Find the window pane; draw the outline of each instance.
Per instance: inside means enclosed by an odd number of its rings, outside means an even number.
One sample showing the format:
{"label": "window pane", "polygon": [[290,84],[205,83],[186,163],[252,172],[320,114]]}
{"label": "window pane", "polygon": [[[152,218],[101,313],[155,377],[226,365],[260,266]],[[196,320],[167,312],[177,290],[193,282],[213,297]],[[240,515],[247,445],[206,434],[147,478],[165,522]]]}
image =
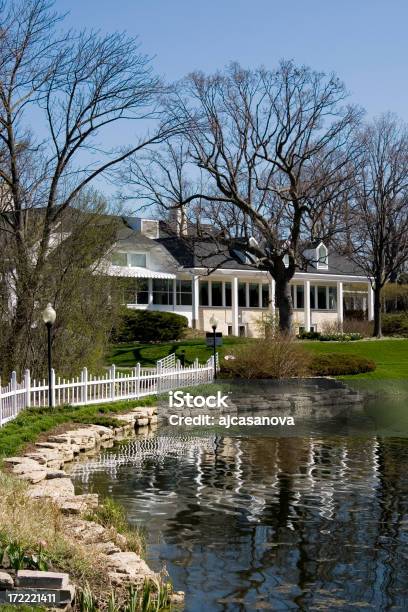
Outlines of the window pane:
{"label": "window pane", "polygon": [[249,306],[258,308],[259,306],[259,286],[258,284],[250,283],[249,286]]}
{"label": "window pane", "polygon": [[171,280],[167,279],[153,279],[153,304],[158,305],[173,305],[173,284]]}
{"label": "window pane", "polygon": [[177,305],[192,305],[192,282],[188,280],[177,280]]}
{"label": "window pane", "polygon": [[335,287],[329,287],[329,309],[336,310],[337,308],[337,288]]}
{"label": "window pane", "polygon": [[213,281],[212,284],[212,306],[222,306],[222,283],[217,281]]}
{"label": "window pane", "polygon": [[326,297],[326,287],[318,286],[317,291],[318,289],[318,309],[325,309],[327,308]]}
{"label": "window pane", "polygon": [[229,307],[232,305],[231,282],[226,282],[225,285],[225,306]]}
{"label": "window pane", "polygon": [[238,286],[238,306],[241,307],[246,307],[246,283],[239,283]]}
{"label": "window pane", "polygon": [[129,261],[129,265],[132,267],[146,267],[146,254],[130,253],[128,256]]}
{"label": "window pane", "polygon": [[200,305],[203,306],[208,306],[208,281],[200,281]]}
{"label": "window pane", "polygon": [[298,285],[297,284],[296,289],[297,308],[300,309],[304,308],[304,286],[302,285]]}
{"label": "window pane", "polygon": [[269,306],[269,286],[266,284],[262,284],[262,308],[268,308]]}
{"label": "window pane", "polygon": [[310,305],[311,309],[315,309],[316,308],[315,301],[315,286],[311,286],[310,289]]}
{"label": "window pane", "polygon": [[122,252],[113,252],[111,256],[111,263],[114,265],[119,266],[123,266],[121,267],[127,266],[127,258],[126,253]]}
{"label": "window pane", "polygon": [[136,303],[139,304],[148,304],[148,280],[146,279],[142,279],[137,281],[136,286],[137,291],[136,294]]}
{"label": "window pane", "polygon": [[319,261],[319,265],[324,266],[326,266],[328,261],[327,252],[325,246],[321,245],[319,249],[318,255]]}

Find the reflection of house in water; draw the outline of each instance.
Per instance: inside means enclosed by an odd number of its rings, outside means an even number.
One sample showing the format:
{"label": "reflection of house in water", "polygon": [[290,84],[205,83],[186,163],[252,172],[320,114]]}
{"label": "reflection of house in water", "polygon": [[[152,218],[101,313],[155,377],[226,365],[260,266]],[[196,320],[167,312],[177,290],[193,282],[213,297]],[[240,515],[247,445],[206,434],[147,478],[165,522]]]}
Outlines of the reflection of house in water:
{"label": "reflection of house in water", "polygon": [[[156,436],[122,445],[117,451],[106,451],[100,459],[78,464],[74,471],[78,480],[93,482],[94,474],[108,471],[110,490],[124,500],[130,517],[149,521],[149,531],[159,533],[165,542],[165,561],[171,565],[171,576],[177,584],[193,586],[198,576],[216,581],[213,588],[245,600],[255,590],[278,606],[287,604],[289,592],[298,609],[317,607],[340,609],[338,601],[358,602],[351,609],[359,609],[358,601],[377,602],[373,609],[386,609],[392,600],[395,609],[403,609],[403,596],[408,568],[405,552],[408,478],[408,444],[404,453],[393,441],[374,437],[321,437],[297,438],[194,436]],[[375,590],[381,575],[380,594]]]}

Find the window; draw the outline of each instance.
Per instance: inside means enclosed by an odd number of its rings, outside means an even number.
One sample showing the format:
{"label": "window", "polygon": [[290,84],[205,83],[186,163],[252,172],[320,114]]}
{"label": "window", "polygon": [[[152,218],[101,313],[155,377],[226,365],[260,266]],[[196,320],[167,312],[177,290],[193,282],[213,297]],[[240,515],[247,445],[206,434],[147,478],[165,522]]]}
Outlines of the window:
{"label": "window", "polygon": [[136,303],[139,304],[148,304],[149,291],[148,290],[148,280],[146,279],[139,279],[136,284]]}
{"label": "window", "polygon": [[316,305],[315,294],[315,286],[310,286],[310,307],[311,309],[315,309]]}
{"label": "window", "polygon": [[135,253],[117,252],[113,252],[111,256],[111,263],[114,265],[124,267],[142,267],[146,268],[147,257],[145,253]]}
{"label": "window", "polygon": [[304,308],[304,286],[302,285],[296,285],[296,304],[295,308],[300,309]]}
{"label": "window", "polygon": [[252,307],[258,308],[260,306],[259,303],[259,285],[254,283],[249,283],[249,306]]}
{"label": "window", "polygon": [[262,284],[262,308],[268,308],[269,306],[269,286],[266,284]]}
{"label": "window", "polygon": [[322,286],[318,286],[317,289],[317,308],[320,309],[327,309],[327,302],[326,287]]}
{"label": "window", "polygon": [[208,306],[209,304],[209,296],[208,285],[208,281],[200,281],[199,285],[200,289],[200,305],[203,306]]}
{"label": "window", "polygon": [[329,287],[328,289],[329,299],[329,303],[328,308],[331,310],[336,310],[337,308],[337,288],[335,287]]}
{"label": "window", "polygon": [[122,267],[126,267],[127,265],[127,254],[123,252],[113,252],[111,256],[111,261],[112,265],[120,266]]}
{"label": "window", "polygon": [[241,307],[246,307],[246,283],[238,283],[238,306]]}
{"label": "window", "polygon": [[212,299],[212,306],[222,306],[222,282],[216,281],[212,281],[211,287]]}
{"label": "window", "polygon": [[189,280],[176,280],[176,301],[177,305],[192,305],[192,282]]}
{"label": "window", "polygon": [[327,269],[328,267],[328,251],[325,245],[321,244],[317,249],[317,268],[320,269]]}
{"label": "window", "polygon": [[232,325],[228,325],[227,330],[228,336],[232,336]]}
{"label": "window", "polygon": [[168,279],[153,279],[153,304],[158,305],[173,305],[173,281]]}
{"label": "window", "polygon": [[128,265],[131,267],[146,267],[146,254],[144,253],[128,253]]}
{"label": "window", "polygon": [[232,303],[231,282],[225,282],[225,306],[227,307],[231,307]]}

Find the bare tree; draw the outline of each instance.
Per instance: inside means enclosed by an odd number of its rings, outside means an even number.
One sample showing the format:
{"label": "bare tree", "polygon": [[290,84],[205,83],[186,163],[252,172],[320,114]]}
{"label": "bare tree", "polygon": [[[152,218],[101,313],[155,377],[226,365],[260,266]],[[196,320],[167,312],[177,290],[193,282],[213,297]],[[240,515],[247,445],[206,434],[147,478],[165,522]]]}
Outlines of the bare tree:
{"label": "bare tree", "polygon": [[[42,272],[46,264],[53,229],[64,212],[76,199],[83,189],[99,176],[106,176],[123,161],[150,144],[161,141],[172,132],[174,122],[163,124],[158,121],[158,102],[164,88],[152,72],[149,59],[140,52],[137,41],[119,33],[104,35],[93,32],[59,34],[61,17],[52,10],[52,3],[47,0],[12,0],[5,4],[0,20],[0,178],[12,202],[12,210],[2,215],[1,232],[10,234],[14,242],[12,267],[16,278],[16,300],[6,360],[10,365],[16,362],[38,314],[36,304],[43,299],[39,294]],[[152,131],[143,137],[132,137],[132,144],[120,147],[105,147],[101,143],[112,126],[125,121],[131,126],[139,120],[154,120]],[[38,217],[26,213],[36,207],[43,209]],[[34,232],[30,224],[33,218],[41,219]],[[33,127],[39,123],[43,124],[36,134]]]}
{"label": "bare tree", "polygon": [[222,73],[207,77],[201,73],[192,74],[176,87],[177,95],[173,96],[167,108],[168,118],[182,120],[186,128],[183,134],[189,145],[190,158],[207,178],[202,190],[191,197],[207,203],[206,215],[221,229],[225,240],[231,244],[237,243],[256,258],[259,265],[268,270],[276,282],[276,295],[281,330],[288,331],[291,325],[292,311],[289,283],[295,272],[303,263],[301,243],[318,221],[326,207],[342,199],[357,147],[351,137],[360,119],[361,110],[345,104],[347,94],[343,84],[333,75],[329,76],[283,61],[275,72],[264,70],[248,71],[235,64]]}
{"label": "bare tree", "polygon": [[360,133],[359,138],[363,153],[362,162],[357,168],[355,179],[353,198],[349,207],[348,229],[349,255],[362,270],[370,277],[374,293],[374,336],[381,337],[381,293],[384,286],[401,269],[408,258],[408,127],[392,115],[386,114],[371,123]]}

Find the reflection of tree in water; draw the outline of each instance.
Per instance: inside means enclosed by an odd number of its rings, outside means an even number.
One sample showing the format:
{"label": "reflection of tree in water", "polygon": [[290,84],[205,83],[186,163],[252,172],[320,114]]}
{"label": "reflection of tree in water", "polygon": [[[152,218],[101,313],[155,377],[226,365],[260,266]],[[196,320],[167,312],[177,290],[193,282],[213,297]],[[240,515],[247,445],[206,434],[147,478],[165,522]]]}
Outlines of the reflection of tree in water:
{"label": "reflection of tree in water", "polygon": [[[199,590],[198,575],[215,596],[245,600],[247,606],[259,596],[276,603],[291,603],[304,610],[317,606],[341,609],[342,601],[359,609],[365,602],[384,610],[403,605],[404,584],[408,571],[403,549],[406,538],[403,519],[407,512],[408,458],[408,442],[370,438],[284,438],[216,438],[212,447],[196,447],[192,455],[167,455],[158,461],[151,457],[145,459],[140,473],[126,470],[127,486],[132,492],[157,491],[166,501],[166,521],[160,523],[167,554],[171,548],[175,557],[174,569],[179,587]],[[138,503],[137,497],[127,504],[131,516]],[[154,516],[157,501],[153,494],[150,510]],[[224,609],[247,609],[237,602]],[[114,487],[123,488],[123,480],[120,476]]]}

